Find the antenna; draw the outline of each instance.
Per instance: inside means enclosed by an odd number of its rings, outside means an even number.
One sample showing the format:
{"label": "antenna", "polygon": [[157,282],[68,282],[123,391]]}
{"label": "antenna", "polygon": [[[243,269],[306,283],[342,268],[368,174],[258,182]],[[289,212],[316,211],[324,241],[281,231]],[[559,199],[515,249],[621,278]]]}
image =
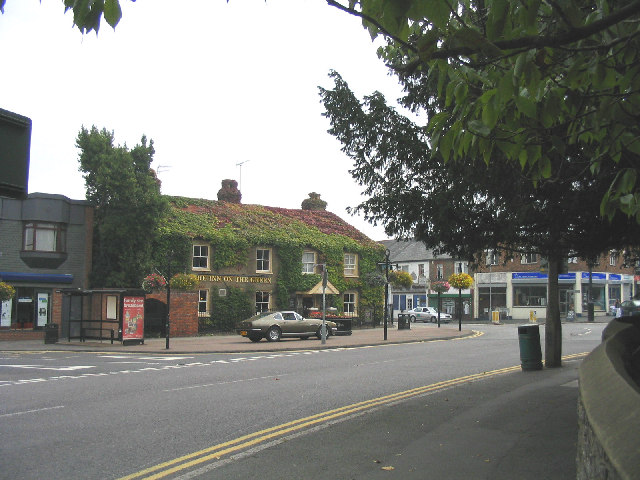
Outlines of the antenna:
{"label": "antenna", "polygon": [[236,164],[236,166],[239,166],[239,189],[241,193],[242,191],[242,165],[250,161],[251,160],[246,160]]}
{"label": "antenna", "polygon": [[168,171],[171,167],[172,166],[163,165],[159,165],[156,169],[156,173],[159,174],[163,171]]}

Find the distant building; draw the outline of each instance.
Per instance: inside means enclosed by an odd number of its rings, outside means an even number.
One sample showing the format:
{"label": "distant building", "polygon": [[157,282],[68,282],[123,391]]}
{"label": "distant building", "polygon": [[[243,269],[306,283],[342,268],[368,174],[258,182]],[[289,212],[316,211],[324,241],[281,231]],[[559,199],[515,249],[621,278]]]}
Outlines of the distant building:
{"label": "distant building", "polygon": [[[437,308],[437,294],[430,290],[430,283],[439,280],[447,280],[454,273],[470,273],[468,262],[454,259],[448,255],[434,254],[433,250],[427,249],[423,243],[415,240],[386,240],[379,243],[389,250],[391,263],[412,276],[414,283],[409,289],[400,289],[393,287],[391,291],[391,299],[395,314],[420,306],[431,306]],[[462,293],[463,305],[463,318],[472,318],[472,289],[466,289],[461,292],[453,288],[441,295],[441,312],[456,314],[459,303],[460,293]]]}
{"label": "distant building", "polygon": [[83,289],[88,288],[88,280],[91,267],[93,220],[93,208],[85,200],[73,200],[61,195],[31,193],[24,199],[0,198],[0,280],[12,285],[17,291],[13,299],[2,303],[2,315],[0,329],[28,330],[41,329],[48,323],[60,323],[63,308],[69,308],[64,306],[59,290],[72,288]]}

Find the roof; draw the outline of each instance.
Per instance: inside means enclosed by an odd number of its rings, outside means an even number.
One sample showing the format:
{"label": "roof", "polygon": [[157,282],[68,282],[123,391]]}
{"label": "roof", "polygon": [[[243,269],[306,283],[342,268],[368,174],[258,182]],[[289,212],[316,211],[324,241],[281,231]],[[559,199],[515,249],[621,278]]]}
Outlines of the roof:
{"label": "roof", "polygon": [[217,230],[228,229],[246,237],[250,233],[264,238],[266,243],[277,233],[288,232],[293,236],[297,231],[302,236],[311,230],[327,235],[338,235],[352,240],[360,244],[376,248],[378,244],[334,213],[324,210],[312,210],[292,209],[200,199],[181,197],[167,197],[174,212],[169,221],[174,227],[179,226],[182,231],[193,238],[206,237],[212,228]]}
{"label": "roof", "polygon": [[451,258],[450,256],[445,254],[435,255],[433,251],[426,248],[424,243],[414,240],[386,240],[379,242],[390,251],[390,260],[394,262],[404,262],[425,261],[440,258]]}

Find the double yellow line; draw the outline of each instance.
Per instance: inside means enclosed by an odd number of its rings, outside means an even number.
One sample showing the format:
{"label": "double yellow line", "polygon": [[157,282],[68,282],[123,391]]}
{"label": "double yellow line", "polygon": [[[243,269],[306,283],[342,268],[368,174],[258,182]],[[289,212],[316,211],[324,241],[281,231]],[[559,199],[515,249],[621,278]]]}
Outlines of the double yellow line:
{"label": "double yellow line", "polygon": [[[518,365],[456,378],[360,402],[306,417],[256,432],[188,454],[148,468],[121,478],[118,480],[130,480],[139,478],[152,479],[159,479],[178,472],[183,471],[257,445],[325,422],[357,413],[369,409],[403,400],[472,381],[487,378],[520,370]],[[587,352],[566,356],[562,358],[566,360],[587,356]]]}

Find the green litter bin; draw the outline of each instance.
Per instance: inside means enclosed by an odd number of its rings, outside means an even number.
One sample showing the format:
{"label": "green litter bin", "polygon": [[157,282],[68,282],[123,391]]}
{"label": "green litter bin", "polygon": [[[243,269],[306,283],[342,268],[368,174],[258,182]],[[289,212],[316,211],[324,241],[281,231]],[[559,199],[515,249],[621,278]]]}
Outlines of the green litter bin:
{"label": "green litter bin", "polygon": [[535,324],[524,325],[518,326],[518,334],[520,351],[521,367],[523,371],[536,370],[541,370],[543,366],[542,363],[542,356],[540,340],[539,325]]}

